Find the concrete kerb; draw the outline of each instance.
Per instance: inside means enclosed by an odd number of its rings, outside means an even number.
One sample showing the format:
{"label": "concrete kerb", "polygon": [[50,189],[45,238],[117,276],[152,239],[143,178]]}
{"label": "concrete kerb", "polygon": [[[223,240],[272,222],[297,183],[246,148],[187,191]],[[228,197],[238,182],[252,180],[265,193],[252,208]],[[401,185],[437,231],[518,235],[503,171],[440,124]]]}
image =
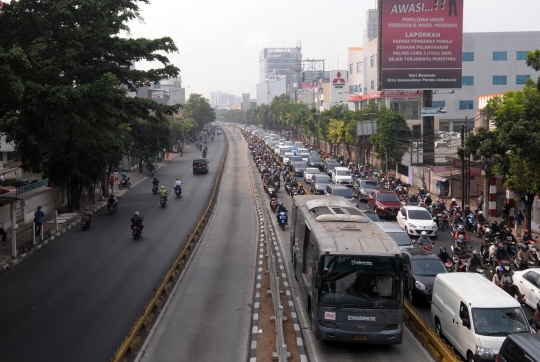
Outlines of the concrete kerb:
{"label": "concrete kerb", "polygon": [[[16,265],[39,251],[44,247],[61,236],[66,233],[66,231],[70,230],[81,222],[79,216],[76,216],[74,221],[68,221],[64,227],[57,232],[53,233],[47,238],[45,238],[33,248],[26,252],[19,255],[15,258],[10,259],[3,263],[0,263],[0,275]],[[160,169],[169,163],[178,156],[178,155],[167,160],[161,165],[156,168],[156,171]],[[98,206],[92,209],[93,214],[94,213],[100,210],[107,205],[103,203]],[[149,177],[145,177],[139,181],[131,186],[133,187],[139,184]],[[126,193],[130,189],[126,189],[120,196]]]}

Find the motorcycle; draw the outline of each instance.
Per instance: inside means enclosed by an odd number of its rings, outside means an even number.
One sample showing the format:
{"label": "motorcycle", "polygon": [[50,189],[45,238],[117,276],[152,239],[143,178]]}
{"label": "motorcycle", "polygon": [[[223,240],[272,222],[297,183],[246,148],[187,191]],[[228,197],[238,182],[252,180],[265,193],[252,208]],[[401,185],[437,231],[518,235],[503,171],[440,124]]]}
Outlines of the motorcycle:
{"label": "motorcycle", "polygon": [[164,206],[165,208],[167,201],[165,196],[161,196],[160,199],[160,204],[163,208]]}
{"label": "motorcycle", "polygon": [[180,197],[181,196],[182,190],[180,186],[175,186],[175,191],[176,197]]}
{"label": "motorcycle", "polygon": [[157,184],[153,184],[152,190],[153,194],[157,194],[158,190],[158,186]]}
{"label": "motorcycle", "polygon": [[141,231],[139,227],[135,225],[133,225],[131,226],[132,230],[132,235],[134,239],[135,240],[136,240],[140,237],[141,233]]}
{"label": "motorcycle", "polygon": [[467,214],[465,218],[465,223],[466,229],[470,231],[472,230],[476,230],[476,226],[477,226],[476,222],[473,216],[473,214]]}
{"label": "motorcycle", "polygon": [[130,189],[131,185],[130,179],[128,178],[129,179],[123,178],[125,179],[122,179],[118,186],[119,189],[121,189],[125,188]]}
{"label": "motorcycle", "polygon": [[202,156],[202,158],[206,158],[207,156],[207,155],[206,151],[203,151]]}
{"label": "motorcycle", "polygon": [[274,192],[278,192],[277,191],[273,183],[269,183],[267,188],[266,189],[267,194],[270,195]]}
{"label": "motorcycle", "polygon": [[420,248],[431,252],[433,248],[433,246],[431,245],[422,245],[418,247],[420,247]]}
{"label": "motorcycle", "polygon": [[298,187],[297,183],[291,183],[288,190],[289,195],[292,197],[296,194],[298,194]]}
{"label": "motorcycle", "polygon": [[91,219],[89,215],[83,215],[82,221],[81,223],[83,232],[84,231],[87,231],[90,226],[90,221]]}
{"label": "motorcycle", "polygon": [[278,223],[280,227],[281,227],[283,231],[285,230],[285,226],[287,223],[287,213],[284,211],[280,211],[278,215]]}
{"label": "motorcycle", "polygon": [[270,202],[270,206],[273,213],[275,213],[277,208],[277,198],[272,198]]}
{"label": "motorcycle", "polygon": [[117,212],[117,203],[112,204],[108,203],[107,202],[108,211],[109,211],[111,215]]}

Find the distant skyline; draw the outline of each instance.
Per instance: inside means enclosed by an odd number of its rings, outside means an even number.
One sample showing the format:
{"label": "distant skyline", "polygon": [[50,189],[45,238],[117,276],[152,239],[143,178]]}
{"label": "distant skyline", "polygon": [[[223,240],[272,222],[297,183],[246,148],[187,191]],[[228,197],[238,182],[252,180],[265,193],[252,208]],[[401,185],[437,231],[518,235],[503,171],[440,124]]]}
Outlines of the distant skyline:
{"label": "distant skyline", "polygon": [[[376,8],[377,0],[344,0],[337,2],[318,0],[274,0],[270,1],[252,0],[231,0],[224,2],[201,0],[190,2],[181,2],[174,0],[152,0],[149,5],[141,4],[141,12],[144,22],[135,21],[130,23],[131,37],[157,38],[167,36],[171,37],[180,51],[169,55],[170,62],[181,69],[182,81],[186,91],[186,98],[192,93],[198,93],[208,98],[211,91],[219,90],[239,96],[243,93],[249,93],[255,99],[255,88],[258,81],[259,52],[265,47],[294,47],[301,41],[303,59],[309,58],[324,59],[326,70],[347,68],[347,52],[349,47],[361,47],[367,10]],[[464,19],[464,32],[538,31],[537,21],[540,16],[540,0],[465,0]],[[137,63],[136,68],[145,69],[152,67],[150,63]],[[423,0],[428,4],[435,0]]]}

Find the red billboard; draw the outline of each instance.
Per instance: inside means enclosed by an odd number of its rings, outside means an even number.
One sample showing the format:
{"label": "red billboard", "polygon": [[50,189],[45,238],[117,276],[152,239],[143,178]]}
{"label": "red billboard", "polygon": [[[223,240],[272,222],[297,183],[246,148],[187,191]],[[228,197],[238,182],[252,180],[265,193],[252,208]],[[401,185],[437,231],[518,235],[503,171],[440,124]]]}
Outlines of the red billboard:
{"label": "red billboard", "polygon": [[418,2],[403,0],[382,0],[382,76],[381,81],[383,90],[390,89],[428,89],[461,88],[462,62],[463,4],[463,0],[427,0]]}

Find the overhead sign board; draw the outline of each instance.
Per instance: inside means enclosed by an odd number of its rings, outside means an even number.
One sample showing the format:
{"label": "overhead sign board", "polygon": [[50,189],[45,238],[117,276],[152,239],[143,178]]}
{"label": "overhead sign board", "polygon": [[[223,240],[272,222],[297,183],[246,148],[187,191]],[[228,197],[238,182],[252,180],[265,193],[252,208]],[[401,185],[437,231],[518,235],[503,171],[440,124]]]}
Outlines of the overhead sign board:
{"label": "overhead sign board", "polygon": [[22,194],[36,189],[44,186],[48,185],[48,178],[41,181],[29,184],[18,188],[17,191],[17,195],[21,195]]}
{"label": "overhead sign board", "polygon": [[417,89],[461,89],[463,16],[463,0],[439,0],[411,2],[410,0],[383,0],[382,5],[382,89]]}
{"label": "overhead sign board", "polygon": [[364,120],[362,121],[358,121],[356,122],[357,126],[357,135],[360,136],[367,136],[372,135],[377,133],[377,121],[375,120]]}
{"label": "overhead sign board", "polygon": [[427,115],[431,115],[446,114],[447,112],[447,108],[445,107],[422,107],[421,110],[421,114],[422,116]]}

